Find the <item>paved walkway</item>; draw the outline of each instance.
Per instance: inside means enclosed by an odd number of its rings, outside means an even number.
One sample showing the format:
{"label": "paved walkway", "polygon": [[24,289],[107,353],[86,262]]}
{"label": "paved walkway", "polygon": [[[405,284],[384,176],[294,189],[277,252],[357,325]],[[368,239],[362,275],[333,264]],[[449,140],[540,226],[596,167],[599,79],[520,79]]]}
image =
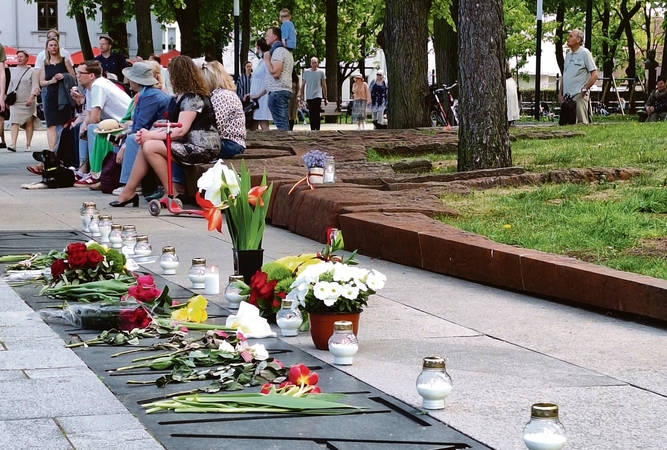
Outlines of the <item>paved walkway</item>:
{"label": "paved walkway", "polygon": [[[625,321],[564,305],[475,284],[361,256],[361,266],[377,268],[388,276],[387,286],[371,302],[361,319],[360,350],[353,366],[340,369],[417,408],[421,403],[414,386],[423,356],[444,355],[455,386],[444,410],[430,414],[468,435],[498,450],[522,450],[521,433],[532,403],[546,401],[558,403],[569,440],[566,449],[608,450],[632,448],[662,449],[667,441],[667,329]],[[0,443],[0,449],[157,449],[161,447],[92,373],[8,286],[0,282]],[[191,257],[202,257],[220,266],[223,276],[232,272],[231,247],[228,235],[206,232],[202,218],[150,217],[143,199],[140,208],[113,209],[105,205],[114,197],[80,188],[34,191],[20,190],[19,185],[38,179],[24,169],[32,162],[29,153],[11,153],[0,149],[0,230],[71,230],[80,227],[78,211],[83,201],[94,201],[118,223],[137,225],[138,232],[148,234],[154,249],[175,244],[182,264],[173,282],[188,287],[187,270]],[[264,243],[266,259],[319,250],[321,245],[280,229],[267,227]],[[333,362],[328,352],[316,351],[306,334],[288,341],[326,362]],[[45,142],[44,132],[38,132],[33,147],[38,150]],[[208,298],[225,306],[222,295]]]}

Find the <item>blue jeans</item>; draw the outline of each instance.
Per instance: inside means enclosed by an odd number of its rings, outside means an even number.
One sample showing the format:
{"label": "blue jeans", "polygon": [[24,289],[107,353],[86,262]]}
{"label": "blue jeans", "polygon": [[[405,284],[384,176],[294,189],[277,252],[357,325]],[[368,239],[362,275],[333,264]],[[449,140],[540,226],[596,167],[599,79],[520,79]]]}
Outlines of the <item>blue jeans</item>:
{"label": "blue jeans", "polygon": [[274,123],[278,130],[286,131],[290,131],[288,116],[289,108],[289,104],[291,96],[291,91],[281,90],[282,91],[269,92],[268,106],[273,118]]}
{"label": "blue jeans", "polygon": [[75,141],[76,145],[76,149],[78,152],[78,157],[79,163],[77,167],[81,167],[81,165],[89,160],[88,153],[88,146],[87,141],[79,138],[80,129],[82,124],[80,123],[73,127]]}
{"label": "blue jeans", "polygon": [[139,151],[139,144],[137,143],[135,138],[136,134],[133,133],[128,136],[125,142],[125,150],[123,158],[120,179],[120,183],[127,184],[131,173],[134,162]]}
{"label": "blue jeans", "polygon": [[221,139],[221,150],[219,158],[222,159],[229,159],[233,157],[238,154],[243,154],[246,149],[234,141],[227,139]]}

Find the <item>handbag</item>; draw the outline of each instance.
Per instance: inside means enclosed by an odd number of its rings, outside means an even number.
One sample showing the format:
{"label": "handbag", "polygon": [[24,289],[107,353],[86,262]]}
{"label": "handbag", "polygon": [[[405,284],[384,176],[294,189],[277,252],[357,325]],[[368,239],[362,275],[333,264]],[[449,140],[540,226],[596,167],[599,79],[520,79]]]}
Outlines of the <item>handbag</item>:
{"label": "handbag", "polygon": [[[16,90],[15,88],[14,90],[6,94],[5,101],[5,105],[7,106],[11,106],[15,104],[17,99],[17,95]],[[22,79],[28,71],[30,69],[26,69],[20,78],[17,84],[16,83],[17,89]]]}
{"label": "handbag", "polygon": [[248,101],[243,103],[243,110],[245,114],[248,114],[252,112],[259,107],[258,103],[254,100],[250,100]]}
{"label": "handbag", "polygon": [[105,157],[102,164],[102,168],[100,176],[101,190],[103,193],[110,194],[121,185],[120,180],[122,165],[116,162],[116,153],[110,151]]}
{"label": "handbag", "polygon": [[561,105],[559,120],[559,125],[567,125],[576,124],[576,102],[571,98],[570,94],[566,94],[563,102]]}

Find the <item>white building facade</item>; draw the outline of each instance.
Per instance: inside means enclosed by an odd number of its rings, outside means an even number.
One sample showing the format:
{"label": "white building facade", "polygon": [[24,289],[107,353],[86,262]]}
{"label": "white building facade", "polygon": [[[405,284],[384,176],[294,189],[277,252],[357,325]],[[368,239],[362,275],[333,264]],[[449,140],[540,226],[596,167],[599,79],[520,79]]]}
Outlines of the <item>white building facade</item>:
{"label": "white building facade", "polygon": [[[75,19],[67,16],[69,0],[35,0],[30,4],[23,0],[0,0],[0,43],[6,46],[24,50],[34,55],[45,49],[47,31],[52,28],[57,29],[61,36],[60,40],[61,46],[72,53],[80,50],[81,46],[79,40]],[[103,34],[101,28],[101,12],[98,11],[95,20],[87,20],[88,30],[92,46],[97,47],[99,36]],[[137,41],[136,23],[133,19],[127,25],[129,48],[130,57],[135,57],[138,48]],[[163,50],[163,31],[160,24],[154,18],[152,28],[153,40],[155,48],[154,52],[160,54]]]}

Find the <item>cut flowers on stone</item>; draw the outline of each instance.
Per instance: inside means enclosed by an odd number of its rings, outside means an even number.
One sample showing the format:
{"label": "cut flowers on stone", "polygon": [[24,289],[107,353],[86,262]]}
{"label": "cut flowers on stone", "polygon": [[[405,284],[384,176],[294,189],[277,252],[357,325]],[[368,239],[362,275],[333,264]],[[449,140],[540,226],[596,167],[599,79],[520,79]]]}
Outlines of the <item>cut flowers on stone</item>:
{"label": "cut flowers on stone", "polygon": [[285,298],[294,279],[292,271],[286,267],[276,262],[270,262],[263,265],[262,268],[253,275],[248,285],[241,281],[235,283],[241,290],[241,294],[249,296],[244,300],[258,308],[262,317],[269,318],[274,317],[276,313],[281,307],[281,302]]}
{"label": "cut flowers on stone", "polygon": [[337,262],[323,261],[317,264],[308,266],[299,274],[290,287],[291,289],[286,298],[297,302],[307,313],[361,312],[368,302],[368,298],[378,290],[383,288],[387,277],[378,271],[364,269]]}
{"label": "cut flowers on stone", "polygon": [[78,304],[70,305],[66,303],[62,309],[44,309],[37,312],[46,322],[58,321],[67,323],[80,328],[96,330],[112,330],[131,331],[135,329],[143,329],[149,326],[153,319],[145,308],[135,303],[123,303],[115,305],[91,304]]}
{"label": "cut flowers on stone", "polygon": [[68,244],[64,254],[50,265],[53,286],[61,281],[70,284],[115,279],[129,274],[125,269],[126,257],[119,251],[92,241],[87,244],[79,243]]}
{"label": "cut flowers on stone", "polygon": [[222,217],[223,211],[225,217],[234,248],[238,250],[255,250],[260,248],[265,226],[265,221],[271,195],[273,184],[267,185],[266,174],[264,172],[260,185],[251,187],[251,174],[242,160],[240,174],[225,165],[220,159],[214,166],[201,175],[197,183],[198,188],[197,201],[202,208],[207,219],[209,231],[216,230],[222,233]]}

